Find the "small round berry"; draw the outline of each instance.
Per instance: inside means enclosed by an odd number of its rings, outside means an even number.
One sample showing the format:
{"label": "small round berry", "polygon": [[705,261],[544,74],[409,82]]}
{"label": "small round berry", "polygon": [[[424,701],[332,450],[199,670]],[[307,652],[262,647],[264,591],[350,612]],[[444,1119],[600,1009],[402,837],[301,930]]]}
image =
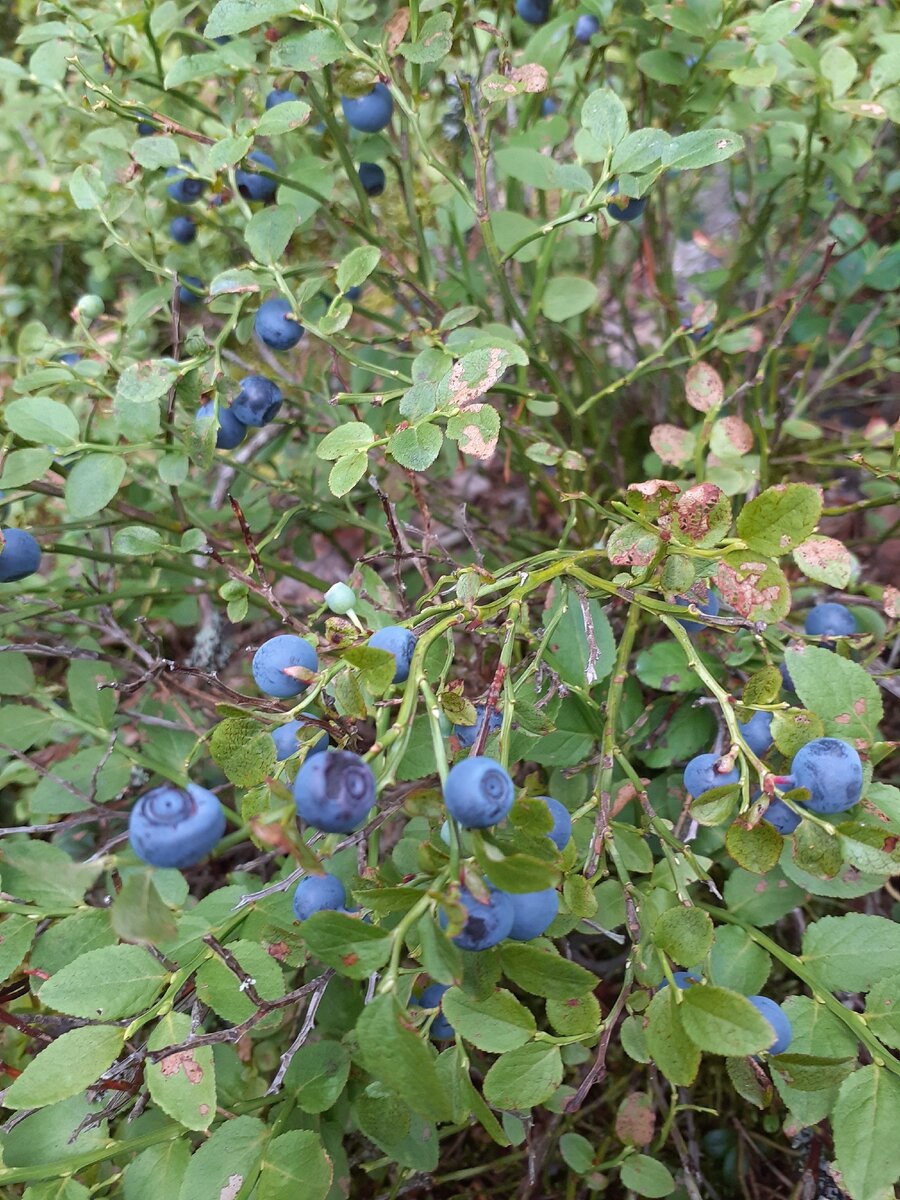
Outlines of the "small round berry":
{"label": "small round berry", "polygon": [[208,855],[224,834],[226,824],[224,811],[216,796],[204,788],[189,782],[183,789],[166,783],[143,794],[132,808],[129,819],[129,841],[136,855],[147,864],[162,868],[183,868],[196,864]]}
{"label": "small round berry", "polygon": [[455,1031],[441,1010],[443,996],[448,989],[448,985],[433,983],[424,989],[415,1005],[424,1009],[438,1009],[437,1015],[433,1018],[430,1028],[430,1036],[436,1040],[448,1040],[455,1037]]}
{"label": "small round berry", "polygon": [[800,823],[802,818],[781,799],[775,796],[770,802],[762,818],[782,834],[786,836],[792,834]]}
{"label": "small round berry", "polygon": [[[267,201],[274,197],[278,187],[277,181],[269,176],[242,168],[238,168],[235,172],[235,181],[239,192],[246,199],[252,201]],[[248,161],[255,163],[270,172],[277,173],[278,167],[274,160],[267,154],[258,150],[250,152],[247,156]]]}
{"label": "small round berry", "polygon": [[552,97],[546,97],[542,100],[541,107],[541,115],[546,117],[555,114],[559,108],[559,104],[557,100]]}
{"label": "small round berry", "polygon": [[856,633],[858,629],[857,621],[853,613],[844,605],[836,602],[826,602],[814,606],[808,613],[805,620],[805,632],[811,636],[832,638],[850,636]]}
{"label": "small round berry", "polygon": [[793,1037],[792,1027],[788,1018],[781,1008],[776,1002],[765,996],[755,995],[747,998],[772,1027],[773,1039],[767,1051],[770,1055],[779,1055],[785,1053],[791,1044]]}
{"label": "small round berry", "polygon": [[387,651],[395,657],[396,666],[393,684],[404,683],[408,678],[417,639],[409,630],[401,626],[386,626],[376,631],[369,639],[367,645],[371,648]]}
{"label": "small round berry", "polygon": [[393,99],[390,92],[383,83],[377,82],[369,93],[358,98],[343,96],[341,100],[342,109],[346,120],[350,126],[362,132],[375,133],[386,127],[390,122],[393,111]]}
{"label": "small round berry", "polygon": [[683,778],[685,788],[692,797],[696,797],[714,788],[738,782],[740,778],[739,770],[735,767],[724,773],[719,772],[716,767],[721,757],[713,752],[695,756],[685,767]]}
{"label": "small round berry", "polygon": [[280,410],[283,400],[282,392],[274,382],[261,375],[250,375],[241,380],[239,393],[232,403],[232,408],[235,415],[245,426],[263,426],[274,420]]}
{"label": "small round berry", "polygon": [[745,723],[739,723],[738,727],[742,737],[749,747],[758,758],[764,756],[771,746],[773,740],[771,731],[772,719],[772,714],[768,712],[758,711]]}
{"label": "small round berry", "polygon": [[386,184],[386,176],[382,167],[378,164],[367,162],[361,162],[358,171],[359,178],[365,192],[371,197],[377,197],[384,192]]}
{"label": "small round berry", "polygon": [[14,528],[0,529],[0,583],[16,582],[36,572],[40,566],[41,550],[35,538],[27,531]]}
{"label": "small round berry", "polygon": [[443,789],[444,801],[449,812],[465,829],[486,828],[499,822],[507,815],[513,804],[515,789],[512,779],[500,763],[486,756],[476,756],[467,758],[457,763],[450,769]]}
{"label": "small round berry", "polygon": [[342,582],[338,582],[331,586],[324,594],[324,600],[330,611],[338,615],[344,615],[353,610],[357,602],[356,594],[349,586]]}
{"label": "small round berry", "polygon": [[314,674],[318,669],[318,659],[315,651],[308,641],[294,634],[280,634],[269,639],[258,648],[252,661],[252,672],[257,686],[266,694],[280,698],[288,698],[297,695],[307,687],[308,682],[285,673],[287,669],[300,667]]}
{"label": "small round berry", "polygon": [[200,303],[205,293],[204,285],[198,277],[191,275],[180,276],[181,281],[178,290],[179,303],[183,306],[194,306]]}
{"label": "small round berry", "polygon": [[[299,731],[311,722],[301,718],[286,723],[270,732],[276,747],[276,761],[283,761],[290,757],[298,751],[300,747],[298,736]],[[323,752],[327,749],[329,742],[328,733],[322,732],[321,736],[313,741],[306,742],[307,749],[306,753],[307,757],[311,755]]]}
{"label": "small round berry", "polygon": [[137,123],[137,132],[140,137],[145,137],[153,135],[157,132],[157,128],[155,124],[151,122],[142,120]]}
{"label": "small round berry", "polygon": [[[476,719],[474,725],[454,725],[452,731],[461,748],[469,748],[474,745],[483,724],[486,710],[486,705],[475,705]],[[492,708],[488,722],[488,734],[494,733],[500,729],[502,724],[502,716],[500,712]]]}
{"label": "small round berry", "polygon": [[204,180],[191,177],[185,173],[185,169],[192,169],[192,165],[189,160],[182,160],[181,166],[171,166],[166,171],[166,177],[171,178],[172,182],[167,187],[167,191],[170,197],[178,203],[189,204],[196,202],[203,194],[206,188],[206,184]]}
{"label": "small round berry", "polygon": [[607,215],[617,221],[631,222],[638,219],[643,213],[647,204],[647,197],[635,198],[619,197],[620,191],[618,181],[613,181],[608,188],[608,195],[613,198],[607,205]]}
{"label": "small round berry", "polygon": [[293,897],[293,910],[297,920],[304,921],[315,912],[344,909],[346,901],[346,892],[343,884],[337,877],[329,873],[318,875],[306,875],[299,881]]}
{"label": "small round berry", "polygon": [[264,344],[275,350],[284,351],[292,348],[298,343],[303,335],[304,329],[294,315],[290,303],[281,296],[264,301],[257,312],[253,329]]}
{"label": "small round berry", "polygon": [[550,13],[550,0],[516,0],[516,11],[520,18],[530,25],[539,26],[548,22]]}
{"label": "small round berry", "polygon": [[283,103],[296,101],[299,97],[289,90],[285,89],[273,89],[267,94],[265,102],[265,108],[267,111]]}
{"label": "small round berry", "polygon": [[554,824],[547,836],[552,840],[559,850],[564,850],[571,837],[572,831],[572,822],[570,813],[561,802],[551,797],[541,797],[545,802],[553,818]]}
{"label": "small round berry", "polygon": [[853,746],[837,738],[826,737],[812,740],[801,748],[792,761],[790,775],[794,787],[808,789],[811,798],[804,802],[806,807],[819,814],[831,814],[848,810],[860,800],[863,783],[863,771],[859,755]]}
{"label": "small round berry", "polygon": [[[482,904],[466,887],[460,889],[459,899],[469,914],[461,932],[451,939],[461,949],[472,952],[486,949],[497,944],[509,935],[514,919],[514,910],[511,895],[491,887],[488,901]],[[439,922],[442,928],[447,928],[447,919],[445,913],[441,912]]]}
{"label": "small round berry", "polygon": [[[705,600],[699,602],[690,596],[679,596],[674,599],[678,606],[688,606],[694,603],[701,613],[715,617],[719,613],[720,603],[717,595],[712,589],[707,589]],[[679,622],[686,631],[690,633],[700,632],[706,627],[703,623],[687,619],[678,618]]]}
{"label": "small round berry", "polygon": [[195,222],[188,216],[179,215],[173,218],[170,224],[170,234],[172,238],[176,243],[184,245],[190,244],[196,239],[197,233],[197,228]]}
{"label": "small round berry", "polygon": [[[234,449],[243,442],[247,433],[247,428],[234,414],[232,410],[220,405],[218,417],[218,427],[216,437],[216,449]],[[215,415],[215,403],[209,400],[198,409],[197,415],[200,420],[212,419]]]}
{"label": "small round berry", "polygon": [[307,756],[294,781],[293,792],[297,813],[308,825],[325,832],[351,832],[362,823],[375,802],[376,782],[370,767],[356,754],[343,750],[328,750],[323,753]]}
{"label": "small round berry", "polygon": [[541,935],[545,932],[557,915],[559,906],[559,894],[553,887],[535,892],[522,894],[516,893],[510,894],[514,912],[514,919],[508,936],[513,940],[529,941]]}
{"label": "small round berry", "polygon": [[577,41],[583,44],[589,43],[593,37],[600,29],[600,23],[597,17],[592,14],[582,14],[577,18],[574,29],[574,36]]}
{"label": "small round berry", "polygon": [[[703,980],[701,975],[695,971],[678,970],[673,973],[673,979],[675,984],[680,990],[684,990],[696,984],[702,984]],[[658,986],[656,990],[660,991],[669,986],[669,982],[666,977]]]}

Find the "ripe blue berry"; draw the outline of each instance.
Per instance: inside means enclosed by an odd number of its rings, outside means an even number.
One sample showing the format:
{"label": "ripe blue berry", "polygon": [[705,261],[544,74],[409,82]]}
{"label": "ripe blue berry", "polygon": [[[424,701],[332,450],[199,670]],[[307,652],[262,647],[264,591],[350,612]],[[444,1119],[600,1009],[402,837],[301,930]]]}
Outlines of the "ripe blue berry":
{"label": "ripe blue berry", "polygon": [[416,636],[403,626],[386,626],[376,631],[369,639],[367,645],[372,648],[387,651],[395,657],[396,666],[393,683],[397,684],[407,681],[417,641]]}
{"label": "ripe blue berry", "polygon": [[193,306],[199,304],[205,293],[204,285],[198,277],[191,275],[180,276],[181,281],[178,291],[179,302],[183,306]]}
{"label": "ripe blue berry", "polygon": [[572,831],[572,820],[569,812],[562,803],[551,797],[541,797],[545,802],[553,818],[554,824],[548,835],[558,849],[563,850],[570,840]]}
{"label": "ripe blue berry", "polygon": [[293,898],[293,911],[298,920],[303,921],[316,912],[327,910],[338,910],[344,908],[346,901],[345,887],[337,877],[329,873],[318,875],[306,875],[299,882]]}
{"label": "ripe blue berry", "polygon": [[739,724],[738,728],[745,742],[757,757],[763,757],[772,744],[773,739],[771,734],[772,714],[767,712],[758,711],[747,722]]}
{"label": "ripe blue berry", "polygon": [[[300,746],[297,735],[302,728],[310,722],[301,718],[286,723],[272,731],[271,735],[276,747],[276,761],[284,761],[298,751]],[[307,743],[306,757],[323,752],[328,748],[329,738],[327,733],[323,732],[316,740]]]}
{"label": "ripe blue berry", "polygon": [[779,664],[779,668],[782,678],[782,684],[785,691],[792,694],[796,694],[796,690],[786,664],[783,662]]}
{"label": "ripe blue berry", "polygon": [[734,768],[722,774],[715,769],[720,757],[714,753],[705,753],[697,756],[690,760],[685,768],[683,778],[685,788],[692,797],[697,797],[710,789],[738,782],[740,777],[738,769]]}
{"label": "ripe blue berry", "polygon": [[282,393],[274,382],[261,375],[251,375],[241,380],[239,392],[231,406],[236,417],[246,426],[262,426],[273,420],[278,413],[283,401]]}
{"label": "ripe blue berry", "polygon": [[785,1053],[791,1044],[793,1035],[790,1021],[779,1005],[768,997],[757,995],[748,997],[750,1001],[772,1027],[773,1035],[773,1040],[768,1049],[768,1054],[777,1055]]}
{"label": "ripe blue berry", "polygon": [[[474,725],[454,725],[452,731],[461,748],[469,748],[474,745],[485,718],[486,705],[475,705],[476,719]],[[492,708],[488,722],[488,734],[498,731],[502,724],[502,716],[500,712]]]}
{"label": "ripe blue berry", "polygon": [[801,816],[796,813],[782,800],[776,797],[772,799],[762,817],[783,835],[787,836],[794,832],[801,821]]}
{"label": "ripe blue berry", "polygon": [[[673,979],[679,990],[684,990],[696,984],[702,984],[702,977],[698,972],[693,971],[680,970],[673,972]],[[658,986],[657,991],[660,991],[669,986],[669,982],[666,977]]]}
{"label": "ripe blue berry", "polygon": [[791,764],[790,775],[794,787],[808,789],[811,798],[804,802],[805,806],[818,814],[832,814],[852,808],[860,799],[863,782],[862,764],[858,754],[853,746],[836,738],[827,737],[812,740],[800,749]]}
{"label": "ripe blue berry", "polygon": [[541,116],[547,116],[552,115],[558,111],[559,105],[557,101],[552,97],[546,97],[542,100],[541,107]]}
{"label": "ripe blue berry", "polygon": [[341,102],[343,112],[349,126],[362,132],[375,133],[386,127],[391,120],[393,109],[393,100],[390,92],[383,83],[377,82],[368,94],[357,98],[342,96]]}
{"label": "ripe blue berry", "polygon": [[267,111],[276,106],[286,102],[296,101],[299,97],[287,89],[273,89],[268,94],[265,101],[265,108]]}
{"label": "ripe blue berry", "polygon": [[437,1015],[433,1018],[430,1028],[430,1036],[436,1040],[446,1040],[454,1038],[455,1031],[441,1010],[442,999],[449,986],[434,982],[423,990],[418,1000],[412,1002],[417,1006],[426,1009],[438,1009]]}
{"label": "ripe blue berry", "polygon": [[[233,412],[228,408],[220,405],[216,441],[216,449],[232,449],[241,444],[246,436],[247,430],[246,426],[236,418]],[[200,420],[212,419],[215,415],[215,403],[210,401],[205,403],[198,409],[197,415]]]}
{"label": "ripe blue berry", "polygon": [[[607,215],[615,220],[629,222],[636,220],[643,214],[647,203],[647,197],[635,198],[620,197],[622,198],[612,200],[607,206]],[[619,186],[618,181],[613,181],[608,189],[608,196],[613,197],[619,197]]]}
{"label": "ripe blue berry", "polygon": [[[474,952],[492,947],[508,936],[513,924],[514,910],[511,895],[491,887],[488,903],[482,903],[464,886],[460,891],[459,899],[469,914],[462,931],[451,940],[462,949]],[[442,912],[439,919],[442,928],[446,928],[447,916]]]}
{"label": "ripe blue berry", "polygon": [[550,0],[516,0],[516,11],[520,18],[529,24],[537,26],[543,25],[548,21],[550,12]]}
{"label": "ripe blue berry", "polygon": [[[689,596],[677,596],[674,601],[680,606],[688,606],[694,603],[701,613],[715,617],[719,613],[720,603],[717,594],[710,589],[706,590],[706,599],[700,602]],[[690,633],[699,632],[707,627],[702,623],[687,619],[678,618],[679,622],[686,631]]]}
{"label": "ripe blue berry", "polygon": [[600,23],[596,16],[592,14],[582,14],[576,21],[574,31],[575,39],[582,44],[586,44],[590,42],[592,38],[600,29]]}
{"label": "ripe blue berry", "polygon": [[363,287],[360,285],[355,285],[347,289],[347,291],[343,293],[343,299],[353,303],[359,300],[363,292]]}
{"label": "ripe blue berry", "polygon": [[38,571],[41,559],[41,550],[35,538],[26,531],[13,528],[0,529],[0,583],[16,582]]}
{"label": "ripe blue berry", "polygon": [[559,895],[553,887],[540,891],[522,894],[510,893],[514,914],[513,922],[508,936],[514,940],[529,941],[543,934],[557,915],[559,904]]}
{"label": "ripe blue berry", "polygon": [[252,672],[257,686],[266,694],[280,698],[288,698],[297,695],[306,688],[307,682],[284,673],[287,668],[301,667],[314,674],[318,669],[317,654],[309,642],[294,634],[280,634],[269,639],[258,648],[252,661]]}
{"label": "ripe blue berry", "polygon": [[81,360],[81,356],[78,352],[70,351],[56,355],[54,360],[73,368]]}
{"label": "ripe blue berry", "polygon": [[[246,199],[252,201],[266,201],[274,197],[278,187],[277,181],[263,174],[239,168],[235,171],[235,181],[239,192]],[[267,154],[258,150],[250,152],[247,156],[248,161],[254,162],[268,171],[277,173],[278,167],[274,160]]]}
{"label": "ripe blue berry", "polygon": [[195,239],[197,235],[197,228],[195,222],[188,216],[179,215],[173,218],[170,224],[170,233],[173,240],[177,243],[184,245],[192,243]]}
{"label": "ripe blue berry", "polygon": [[308,825],[325,832],[350,832],[360,825],[375,802],[376,785],[374,776],[369,766],[356,754],[343,750],[328,750],[323,753],[307,756],[297,775],[293,787],[295,806],[298,814]]}
{"label": "ripe blue berry", "polygon": [[845,605],[835,602],[826,602],[814,606],[808,613],[805,620],[805,632],[811,636],[835,638],[854,635],[858,628],[856,617]]}
{"label": "ripe blue berry", "polygon": [[294,315],[290,304],[285,298],[277,297],[265,301],[257,311],[254,327],[256,333],[264,344],[275,350],[283,351],[293,348],[300,340],[305,330]]}
{"label": "ripe blue berry", "polygon": [[164,784],[144,793],[134,805],[129,818],[129,839],[133,850],[141,860],[155,867],[184,868],[195,864],[205,858],[223,836],[225,829],[225,814],[216,796],[205,788],[190,783],[184,788]]}
{"label": "ripe blue berry", "polygon": [[139,121],[137,124],[137,131],[139,136],[143,137],[150,136],[156,133],[157,129],[154,123],[147,121]]}
{"label": "ripe blue berry", "polygon": [[464,759],[453,766],[449,772],[443,789],[444,801],[449,812],[465,829],[486,828],[502,820],[508,813],[513,803],[515,792],[513,781],[501,764],[489,757],[478,756]]}
{"label": "ripe blue berry", "polygon": [[189,204],[196,202],[204,193],[206,186],[205,180],[190,177],[185,172],[185,168],[192,169],[192,165],[189,160],[182,160],[182,165],[169,167],[166,171],[165,176],[174,180],[167,187],[167,191],[170,197],[178,203]]}
{"label": "ripe blue berry", "polygon": [[379,164],[368,162],[361,162],[358,171],[358,176],[365,192],[371,197],[375,197],[383,193],[386,183],[386,176],[384,170]]}

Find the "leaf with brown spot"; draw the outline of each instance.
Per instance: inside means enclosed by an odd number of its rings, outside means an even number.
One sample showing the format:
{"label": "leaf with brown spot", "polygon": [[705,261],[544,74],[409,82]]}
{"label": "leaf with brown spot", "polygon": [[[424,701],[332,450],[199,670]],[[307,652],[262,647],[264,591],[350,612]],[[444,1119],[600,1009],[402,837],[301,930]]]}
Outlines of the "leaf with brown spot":
{"label": "leaf with brown spot", "polygon": [[649,438],[651,446],[663,463],[674,466],[683,466],[690,462],[693,456],[696,439],[694,434],[683,428],[670,424],[663,423],[653,427]]}
{"label": "leaf with brown spot", "polygon": [[620,1105],[615,1119],[615,1131],[618,1138],[626,1145],[648,1146],[653,1138],[655,1127],[655,1112],[651,1098],[646,1092],[636,1091],[627,1095]]}
{"label": "leaf with brown spot", "polygon": [[691,406],[698,411],[706,413],[720,406],[724,398],[724,385],[720,375],[710,364],[701,361],[691,366],[686,375],[685,383],[686,399]]}
{"label": "leaf with brown spot", "polygon": [[674,534],[680,540],[686,540],[699,547],[707,548],[716,545],[728,534],[732,523],[731,503],[719,487],[711,483],[703,483],[692,486],[676,498],[674,509]]}
{"label": "leaf with brown spot", "polygon": [[668,480],[654,479],[628,485],[626,496],[627,504],[636,512],[650,519],[654,519],[670,510],[673,504],[673,498],[679,494],[681,490],[678,484]]}
{"label": "leaf with brown spot", "polygon": [[845,588],[849,582],[852,571],[852,558],[848,549],[837,539],[820,535],[814,535],[799,545],[793,552],[794,561],[801,571],[810,579],[827,584],[835,588]]}
{"label": "leaf with brown spot", "polygon": [[410,22],[410,8],[402,7],[395,10],[385,22],[385,47],[389,56],[394,55],[406,35]]}
{"label": "leaf with brown spot", "polygon": [[[190,1130],[207,1130],[216,1112],[217,1094],[212,1047],[202,1046],[178,1051],[146,1066],[145,1077],[151,1097],[164,1112]],[[160,1019],[148,1040],[148,1049],[154,1052],[187,1040],[191,1032],[191,1019],[186,1013],[170,1012]]]}
{"label": "leaf with brown spot", "polygon": [[510,355],[506,350],[495,347],[474,350],[460,358],[438,383],[438,398],[441,405],[446,407],[463,408],[471,404],[485,394],[500,380],[510,364]]}
{"label": "leaf with brown spot", "polygon": [[725,602],[742,616],[769,624],[782,620],[790,610],[791,595],[787,580],[776,563],[746,552],[730,552],[718,566],[716,576],[716,584]]}
{"label": "leaf with brown spot", "polygon": [[610,561],[613,565],[644,567],[652,562],[660,546],[660,538],[655,534],[632,522],[628,522],[616,528],[608,540],[607,551]]}
{"label": "leaf with brown spot", "polygon": [[754,444],[752,429],[740,417],[732,415],[717,420],[713,426],[710,439],[710,450],[717,459],[724,460],[742,457],[752,451]]}

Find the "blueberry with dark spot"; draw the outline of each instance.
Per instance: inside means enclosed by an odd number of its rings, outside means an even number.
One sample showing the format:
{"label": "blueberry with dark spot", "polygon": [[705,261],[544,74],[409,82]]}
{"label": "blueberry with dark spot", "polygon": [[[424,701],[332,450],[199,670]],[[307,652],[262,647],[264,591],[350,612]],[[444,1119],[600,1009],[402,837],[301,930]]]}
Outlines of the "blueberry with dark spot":
{"label": "blueberry with dark spot", "polygon": [[297,814],[310,826],[325,832],[351,832],[362,823],[375,802],[376,782],[370,767],[357,755],[347,750],[328,750],[323,753],[307,756],[294,781],[293,793]]}
{"label": "blueberry with dark spot", "polygon": [[[469,915],[461,932],[451,940],[461,949],[472,952],[486,949],[497,944],[509,935],[514,919],[514,911],[511,895],[491,887],[487,904],[480,901],[464,886],[460,890],[459,899]],[[442,929],[447,927],[447,916],[442,911],[439,920]]]}

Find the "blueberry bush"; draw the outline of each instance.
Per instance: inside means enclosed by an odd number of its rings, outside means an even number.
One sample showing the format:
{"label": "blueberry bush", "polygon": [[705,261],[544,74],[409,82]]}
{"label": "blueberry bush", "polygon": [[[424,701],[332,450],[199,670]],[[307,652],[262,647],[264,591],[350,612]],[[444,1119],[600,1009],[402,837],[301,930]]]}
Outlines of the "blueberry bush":
{"label": "blueberry bush", "polygon": [[900,493],[898,489],[900,20],[891,3],[736,0],[427,0],[11,0],[0,14],[0,237],[0,1044],[0,1193],[11,1200],[338,1200],[342,1197],[888,1198],[900,1175],[900,789],[890,780],[899,724]]}

